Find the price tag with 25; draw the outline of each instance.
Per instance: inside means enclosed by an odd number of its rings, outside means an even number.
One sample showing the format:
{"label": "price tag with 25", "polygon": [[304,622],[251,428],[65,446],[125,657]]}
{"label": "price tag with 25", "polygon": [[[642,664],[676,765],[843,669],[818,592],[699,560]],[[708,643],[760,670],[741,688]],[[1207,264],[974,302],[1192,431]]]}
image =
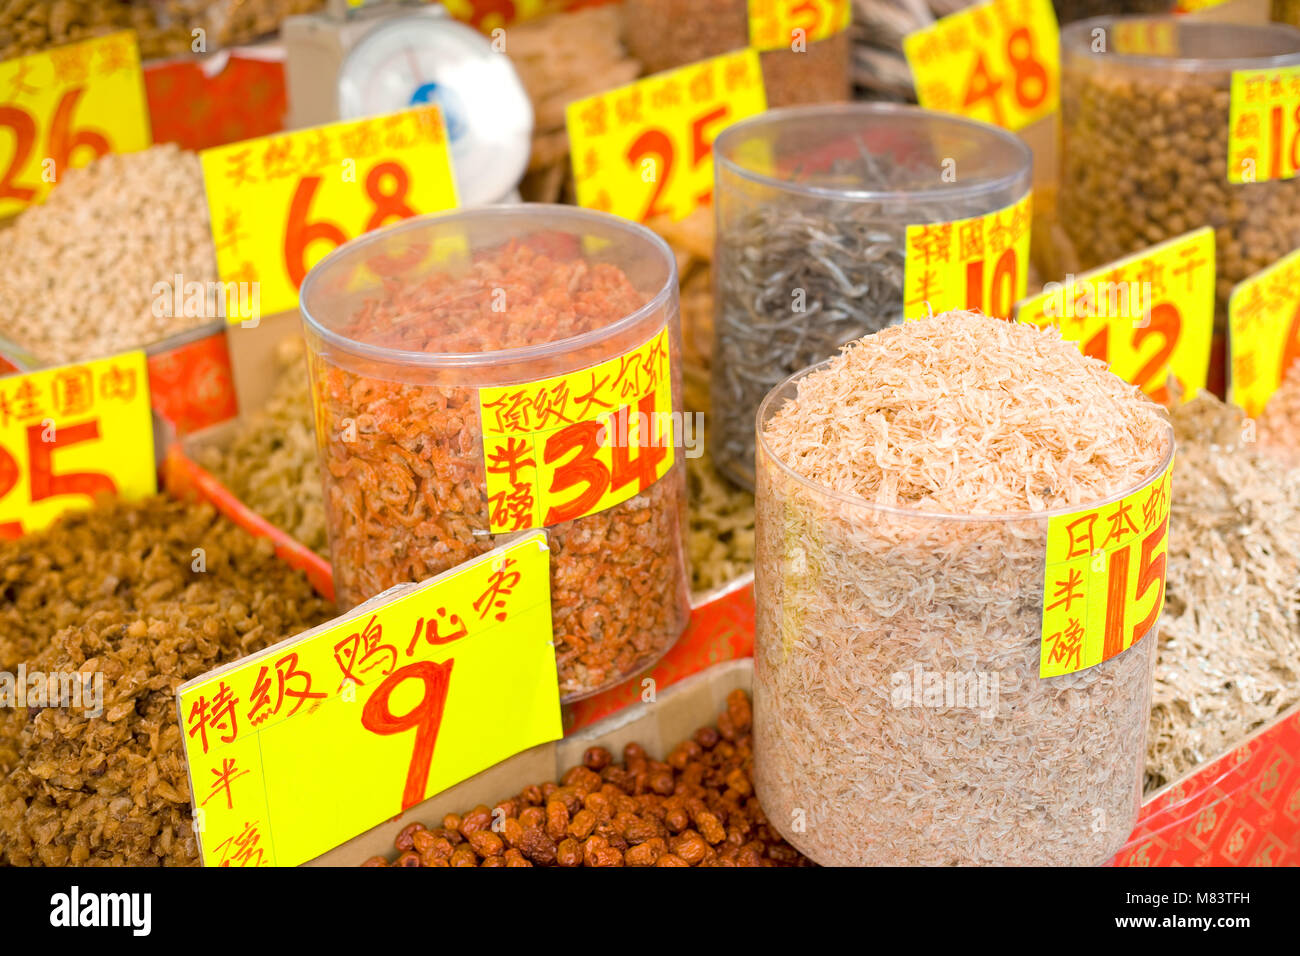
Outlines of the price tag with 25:
{"label": "price tag with 25", "polygon": [[351,238],[397,220],[455,207],[458,200],[442,117],[436,106],[423,106],[384,116],[339,123],[216,147],[200,153],[220,277],[223,283],[247,283],[257,288],[261,314],[272,314],[297,307],[299,286],[314,263]]}
{"label": "price tag with 25", "polygon": [[84,165],[111,152],[124,153],[145,149],[152,143],[138,48],[133,33],[123,32],[63,46],[0,63],[0,131],[0,165],[0,219],[42,201],[67,169]]}
{"label": "price tag with 25", "polygon": [[664,215],[677,221],[711,200],[713,181],[712,141],[724,127],[767,108],[757,51],[749,48],[651,76],[614,90],[571,103],[566,110],[578,204],[642,222]]}
{"label": "price tag with 25", "polygon": [[549,554],[544,533],[538,530],[418,585],[400,585],[329,623],[185,683],[176,693],[203,864],[246,867],[299,865],[522,750],[562,736],[550,606]]}
{"label": "price tag with 25", "polygon": [[1186,402],[1206,386],[1212,338],[1215,303],[1215,250],[1213,229],[1207,226],[1164,242],[1139,253],[1059,283],[1049,283],[1042,293],[1017,304],[1017,319],[1041,326],[1058,325],[1064,338],[1079,343],[1082,353],[1108,362],[1114,372],[1159,402],[1170,403],[1169,376],[1173,377]]}
{"label": "price tag with 25", "polygon": [[965,116],[1016,131],[1057,110],[1060,91],[1059,32],[1051,0],[990,0],[941,19],[936,24],[906,36],[902,45],[914,77],[921,107]]}
{"label": "price tag with 25", "polygon": [[0,378],[0,537],[11,538],[47,526],[68,509],[90,507],[96,494],[106,493],[134,499],[157,492],[153,432],[145,352],[134,351],[109,358]]}

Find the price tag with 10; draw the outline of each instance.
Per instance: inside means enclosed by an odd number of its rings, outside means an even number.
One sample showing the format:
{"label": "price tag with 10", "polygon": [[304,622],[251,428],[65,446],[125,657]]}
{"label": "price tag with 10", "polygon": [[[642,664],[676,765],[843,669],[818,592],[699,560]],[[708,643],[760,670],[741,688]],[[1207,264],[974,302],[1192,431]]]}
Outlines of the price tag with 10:
{"label": "price tag with 10", "polygon": [[247,867],[299,865],[514,754],[563,735],[550,610],[549,554],[544,533],[536,530],[419,585],[399,585],[336,620],[183,684],[176,693],[203,864]]}

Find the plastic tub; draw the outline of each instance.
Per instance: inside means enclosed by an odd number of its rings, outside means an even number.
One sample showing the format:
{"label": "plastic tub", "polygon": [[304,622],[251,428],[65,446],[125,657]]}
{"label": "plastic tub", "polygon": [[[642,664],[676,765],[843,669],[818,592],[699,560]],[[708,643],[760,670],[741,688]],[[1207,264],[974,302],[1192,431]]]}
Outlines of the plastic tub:
{"label": "plastic tub", "polygon": [[[630,54],[642,63],[648,73],[656,73],[743,48],[749,43],[748,0],[624,0],[624,41]],[[768,107],[846,100],[850,98],[850,33],[847,29],[808,44],[803,52],[781,49],[760,51],[760,56]]]}
{"label": "plastic tub", "polygon": [[505,542],[514,531],[546,526],[551,549],[554,635],[562,698],[570,701],[612,686],[656,661],[678,639],[689,617],[689,578],[684,557],[685,477],[679,431],[668,412],[680,413],[680,338],[675,261],[667,245],[645,228],[602,213],[562,206],[523,205],[470,210],[411,220],[350,242],[322,260],[304,281],[301,295],[336,591],[345,610],[401,582],[420,581]]}
{"label": "plastic tub", "polygon": [[[1217,263],[1216,330],[1225,330],[1227,300],[1233,286],[1300,245],[1300,179],[1230,184],[1227,176],[1232,71],[1300,66],[1300,32],[1282,25],[1250,25],[1161,17],[1103,17],[1076,22],[1062,30],[1063,160],[1058,214],[1083,270],[1094,268],[1204,225],[1215,227]],[[1096,36],[1106,36],[1105,53],[1093,52]]]}
{"label": "plastic tub", "polygon": [[[887,104],[853,104],[770,111],[727,128],[715,142],[716,249],[710,447],[717,469],[745,488],[754,488],[754,415],[767,392],[792,373],[833,355],[840,345],[903,320],[905,298],[916,314],[925,314],[925,298],[936,312],[971,304],[1004,315],[1023,293],[1028,262],[1013,262],[1009,273],[990,263],[989,272],[999,277],[989,303],[970,303],[963,288],[959,301],[918,293],[918,272],[906,274],[907,226],[950,222],[1007,210],[1030,194],[1032,153],[1015,136],[985,124],[907,106]],[[1027,245],[1028,214],[1022,224]]]}
{"label": "plastic tub", "polygon": [[[822,865],[1101,865],[1123,845],[1138,818],[1155,654],[1155,624],[1129,648],[1101,663],[1065,676],[1039,678],[1048,517],[1072,509],[1026,514],[963,516],[881,506],[808,480],[776,458],[762,435],[767,422],[823,364],[792,377],[772,392],[759,410],[754,726],[755,790],[770,821],[795,847]],[[1123,494],[1142,490],[1165,472],[1174,451],[1171,429],[1168,455],[1154,474]],[[954,698],[929,699],[932,685]]]}

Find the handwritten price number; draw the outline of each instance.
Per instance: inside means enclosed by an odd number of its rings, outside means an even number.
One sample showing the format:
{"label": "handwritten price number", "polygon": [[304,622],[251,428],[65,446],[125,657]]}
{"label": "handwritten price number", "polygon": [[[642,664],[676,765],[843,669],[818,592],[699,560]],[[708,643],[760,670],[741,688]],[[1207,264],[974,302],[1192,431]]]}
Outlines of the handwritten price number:
{"label": "handwritten price number", "polygon": [[[1166,582],[1166,555],[1152,556],[1167,533],[1168,515],[1142,541],[1135,601],[1139,603],[1152,586],[1158,587],[1152,607],[1146,618],[1133,627],[1130,644],[1135,643],[1150,630],[1159,613]],[[1103,659],[1108,659],[1125,649],[1125,597],[1132,550],[1126,547],[1117,550],[1111,555],[1108,565],[1108,583],[1107,608],[1103,644]]]}
{"label": "handwritten price number", "polygon": [[[1282,150],[1285,137],[1283,105],[1275,104],[1270,109],[1269,164],[1269,179],[1280,179],[1287,175],[1282,164]],[[1292,113],[1292,123],[1297,129],[1292,135],[1288,152],[1290,163],[1289,168],[1293,171],[1300,169],[1300,104],[1297,104]]]}
{"label": "handwritten price number", "polygon": [[[102,157],[112,150],[106,134],[101,130],[87,127],[73,131],[73,113],[85,92],[84,86],[65,91],[59,101],[50,123],[47,138],[47,154],[53,161],[56,174],[70,166],[73,153],[82,148],[93,150],[94,158]],[[0,180],[0,199],[14,199],[24,203],[31,202],[37,194],[36,188],[14,183],[19,171],[23,168],[36,145],[38,137],[38,125],[36,119],[21,107],[5,104],[0,106],[0,126],[7,127],[14,132],[14,151],[9,164]]]}
{"label": "handwritten price number", "polygon": [[[644,491],[657,480],[658,467],[668,453],[667,446],[651,438],[648,447],[644,444],[650,436],[639,434],[635,457],[623,442],[615,440],[611,449],[612,461],[610,468],[594,456],[600,447],[601,423],[594,421],[579,421],[559,430],[548,438],[543,449],[544,464],[554,464],[575,448],[578,454],[555,470],[549,492],[555,496],[579,486],[586,486],[569,504],[550,507],[542,523],[548,526],[575,519],[588,513],[598,504],[606,492],[616,492],[631,482],[638,482],[638,491]],[[613,434],[620,436],[628,435],[630,408],[626,405],[616,412],[612,425]],[[656,405],[653,391],[639,399],[638,408],[645,421],[650,422]]]}
{"label": "handwritten price number", "polygon": [[[994,267],[991,288],[990,303],[986,314],[997,317],[1009,317],[1016,295],[1018,272],[1017,261],[1014,248],[1007,248],[1000,255]],[[983,292],[985,259],[977,259],[966,263],[967,309],[984,311]]]}
{"label": "handwritten price number", "polygon": [[[108,475],[92,472],[55,473],[52,460],[54,452],[80,443],[100,440],[99,420],[93,419],[75,425],[58,427],[53,441],[44,441],[45,426],[36,423],[26,429],[30,493],[30,500],[33,504],[51,498],[66,495],[82,495],[92,498],[103,491],[115,495],[118,487]],[[10,493],[17,485],[21,476],[19,462],[9,450],[0,444],[0,500]],[[20,521],[0,522],[0,538],[18,538],[24,532]]]}
{"label": "handwritten price number", "polygon": [[[316,241],[326,241],[337,247],[350,239],[343,227],[328,219],[310,220],[310,208],[324,177],[315,175],[302,178],[291,198],[284,236],[283,253],[286,271],[295,289],[300,287],[308,269],[306,253],[309,246]],[[375,165],[366,176],[365,191],[374,208],[362,231],[369,232],[393,218],[404,219],[417,214],[407,203],[410,181],[409,172],[396,161],[384,161]],[[382,188],[386,179],[390,185],[387,192]]]}
{"label": "handwritten price number", "polygon": [[[378,735],[390,735],[416,729],[415,742],[402,796],[402,811],[406,810],[422,801],[432,762],[445,707],[454,660],[450,658],[442,662],[418,661],[405,665],[387,677],[366,702],[362,716],[362,726]],[[391,698],[396,689],[408,680],[419,680],[423,686],[423,693],[418,703],[406,714],[399,716],[392,713]]]}
{"label": "handwritten price number", "polygon": [[[1047,69],[1041,61],[1035,57],[1033,38],[1027,26],[1014,29],[1008,36],[1005,47],[1005,57],[1013,72],[1012,96],[1023,111],[1031,111],[1042,105],[1049,92],[1049,81]],[[986,101],[997,126],[1007,126],[1005,113],[1000,93],[1007,82],[1003,79],[994,79],[989,70],[983,50],[977,50],[975,63],[967,81],[962,102],[963,109],[967,110]]]}
{"label": "handwritten price number", "polygon": [[[1161,347],[1138,371],[1132,383],[1158,403],[1168,403],[1171,399],[1167,379],[1167,371],[1181,333],[1182,321],[1180,313],[1173,304],[1162,303],[1151,308],[1150,320],[1145,327],[1133,329],[1130,344],[1136,352],[1150,336],[1160,336]],[[1110,326],[1104,326],[1084,344],[1083,351],[1085,355],[1109,362]]]}
{"label": "handwritten price number", "polygon": [[[645,222],[660,215],[667,215],[668,211],[659,207],[660,198],[672,175],[675,152],[671,137],[663,128],[650,128],[641,133],[632,143],[625,155],[630,169],[639,170],[642,160],[653,155],[659,159],[654,189],[638,221]],[[696,118],[690,125],[691,155],[691,170],[697,169],[701,163],[712,156],[712,137],[706,136],[706,128],[713,124],[722,124],[730,112],[728,104],[723,104]],[[698,194],[697,200],[701,205],[711,201],[712,187]]]}

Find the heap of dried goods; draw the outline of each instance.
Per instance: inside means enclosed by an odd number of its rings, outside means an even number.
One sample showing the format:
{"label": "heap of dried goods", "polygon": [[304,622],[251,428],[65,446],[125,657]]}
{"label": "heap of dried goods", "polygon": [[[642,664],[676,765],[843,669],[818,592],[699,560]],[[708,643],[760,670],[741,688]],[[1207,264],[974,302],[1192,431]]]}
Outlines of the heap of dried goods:
{"label": "heap of dried goods", "polygon": [[[192,865],[198,862],[175,691],[182,682],[327,620],[333,609],[313,592],[303,575],[277,560],[269,541],[252,537],[208,508],[156,496],[137,504],[110,501],[89,512],[68,514],[53,528],[0,544],[0,670],[14,673],[24,664],[27,673],[101,675],[102,715],[93,717],[94,707],[0,708],[0,865]],[[203,570],[195,570],[196,549],[202,549]]]}
{"label": "heap of dried goods", "polygon": [[[1127,651],[1076,673],[1040,680],[1047,521],[1031,513],[1079,507],[1134,488],[1159,473],[1173,450],[1164,411],[1051,330],[952,311],[867,336],[775,398],[764,423],[758,461],[755,686],[755,784],[770,820],[800,851],[825,864],[1098,864],[1114,853],[1130,833],[1138,808],[1155,643],[1144,634]],[[928,687],[922,700],[909,691],[920,680]]]}
{"label": "heap of dried goods", "polygon": [[1258,441],[1276,457],[1293,467],[1300,467],[1300,365],[1293,365],[1277,390],[1269,399],[1257,422]]}
{"label": "heap of dried goods", "polygon": [[[215,284],[218,277],[200,164],[196,155],[162,144],[139,153],[106,155],[84,168],[66,170],[45,204],[25,210],[4,234],[4,257],[0,264],[0,333],[48,364],[78,361],[147,345],[170,334],[194,327],[219,314]],[[184,288],[179,311],[171,288],[178,274],[187,288],[194,282],[203,290],[203,308],[185,308]]]}
{"label": "heap of dried goods", "polygon": [[[586,750],[582,764],[569,769],[559,781],[530,786],[492,808],[481,805],[463,814],[448,813],[436,828],[414,822],[397,836],[395,866],[570,867],[805,866],[810,864],[770,826],[752,790],[751,706],[744,691],[732,691],[715,727],[704,727],[674,748],[664,761],[654,760],[636,742],[625,745],[621,765],[604,746]],[[364,866],[388,866],[389,859],[375,856]]]}

